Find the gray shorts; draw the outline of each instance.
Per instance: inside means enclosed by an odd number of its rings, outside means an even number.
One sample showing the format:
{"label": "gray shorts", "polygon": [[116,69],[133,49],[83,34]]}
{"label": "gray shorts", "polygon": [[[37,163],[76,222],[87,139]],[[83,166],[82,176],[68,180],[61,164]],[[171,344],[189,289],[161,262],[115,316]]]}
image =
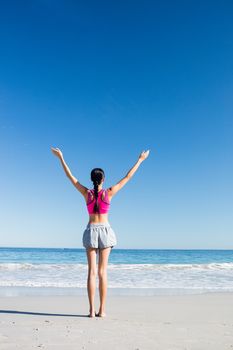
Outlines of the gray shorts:
{"label": "gray shorts", "polygon": [[84,247],[86,248],[90,247],[97,248],[105,248],[109,247],[113,248],[117,243],[116,236],[114,231],[109,223],[88,223],[84,232],[83,233],[82,242]]}

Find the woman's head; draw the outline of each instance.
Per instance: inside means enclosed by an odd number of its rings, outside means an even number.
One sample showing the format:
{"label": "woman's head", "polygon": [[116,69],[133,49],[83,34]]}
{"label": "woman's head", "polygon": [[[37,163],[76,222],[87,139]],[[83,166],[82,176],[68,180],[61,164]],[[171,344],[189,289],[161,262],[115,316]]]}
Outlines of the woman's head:
{"label": "woman's head", "polygon": [[102,181],[104,181],[105,176],[104,171],[100,168],[94,168],[93,170],[92,168],[91,175],[91,180],[93,183],[94,184],[100,185]]}
{"label": "woman's head", "polygon": [[94,208],[94,211],[95,213],[99,211],[98,202],[98,186],[103,182],[105,178],[105,174],[103,170],[104,169],[98,168],[93,168],[91,172],[91,181],[93,182],[94,188],[94,193],[96,200]]}

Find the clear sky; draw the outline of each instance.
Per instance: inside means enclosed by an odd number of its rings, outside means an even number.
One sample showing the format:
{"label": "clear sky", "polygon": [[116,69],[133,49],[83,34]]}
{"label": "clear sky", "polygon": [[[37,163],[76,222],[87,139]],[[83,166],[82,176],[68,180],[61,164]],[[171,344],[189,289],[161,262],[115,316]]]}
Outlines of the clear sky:
{"label": "clear sky", "polygon": [[0,153],[1,165],[0,194],[0,246],[37,247],[82,247],[82,234],[88,221],[88,215],[84,199],[67,178],[58,159],[51,152],[51,146],[60,148],[71,171],[83,185],[91,188],[90,172],[93,167],[102,167],[106,175],[105,188],[118,182],[135,163],[141,151],[150,149],[150,155],[127,184],[112,200],[109,221],[115,231],[118,241],[116,248],[204,248],[233,249],[233,20],[233,6],[231,1],[74,1],[34,0],[30,1],[6,1],[0,3]]}

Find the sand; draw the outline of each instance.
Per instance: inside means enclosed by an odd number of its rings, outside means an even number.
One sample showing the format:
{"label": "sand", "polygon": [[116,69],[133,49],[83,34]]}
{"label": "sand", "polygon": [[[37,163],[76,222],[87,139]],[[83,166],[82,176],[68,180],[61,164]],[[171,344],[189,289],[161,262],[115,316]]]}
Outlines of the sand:
{"label": "sand", "polygon": [[[233,349],[233,293],[208,293],[195,295],[137,296],[108,296],[106,310],[107,318],[87,318],[88,310],[87,296],[22,296],[0,297],[0,348],[5,350],[28,349],[75,349],[124,350],[162,349],[171,350],[203,350],[214,349],[218,350]],[[98,307],[98,301],[96,297],[96,307]]]}

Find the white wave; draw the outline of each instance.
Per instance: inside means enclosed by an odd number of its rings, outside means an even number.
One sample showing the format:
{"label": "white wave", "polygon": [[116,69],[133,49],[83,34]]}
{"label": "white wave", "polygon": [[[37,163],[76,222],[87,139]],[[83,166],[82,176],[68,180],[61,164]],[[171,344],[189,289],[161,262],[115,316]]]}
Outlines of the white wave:
{"label": "white wave", "polygon": [[[109,264],[108,267],[109,270],[162,270],[160,271],[167,270],[233,270],[233,263],[210,263],[208,264]],[[83,270],[87,270],[87,264],[78,264],[80,263],[74,264],[45,264],[37,263],[39,264],[23,263],[0,263],[0,270],[6,271],[23,270]]]}
{"label": "white wave", "polygon": [[207,269],[214,270],[212,269],[219,270],[225,269],[229,270],[233,270],[233,263],[211,263],[207,264],[113,264],[109,265],[108,269],[135,270],[133,269],[140,270],[138,269],[153,270],[209,270]]}
{"label": "white wave", "polygon": [[4,271],[10,270],[8,271],[21,270],[64,270],[69,269],[67,270],[74,269],[87,269],[87,265],[85,264],[42,264],[18,263],[1,263],[0,266],[0,270],[6,270]]}
{"label": "white wave", "polygon": [[[212,263],[208,264],[109,264],[108,269],[108,279],[110,288],[155,288],[212,289],[216,288],[220,290],[229,289],[233,289],[233,263]],[[86,286],[87,270],[87,264],[45,264],[15,263],[0,263],[0,286],[20,286],[43,287],[73,287],[78,288]]]}
{"label": "white wave", "polygon": [[77,283],[67,282],[60,282],[46,281],[42,282],[30,280],[28,281],[9,281],[5,280],[1,281],[0,282],[0,286],[3,287],[50,287],[67,288],[71,287],[72,288],[82,288],[86,286],[85,282],[81,285]]}

